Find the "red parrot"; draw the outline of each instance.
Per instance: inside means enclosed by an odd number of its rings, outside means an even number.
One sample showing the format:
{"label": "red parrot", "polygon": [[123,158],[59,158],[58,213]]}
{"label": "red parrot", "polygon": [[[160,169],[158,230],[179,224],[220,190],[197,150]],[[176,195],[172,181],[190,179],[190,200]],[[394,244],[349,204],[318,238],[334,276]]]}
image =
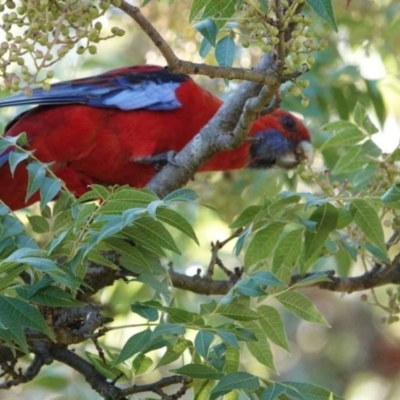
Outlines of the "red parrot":
{"label": "red parrot", "polygon": [[[5,130],[5,136],[15,136],[26,131],[29,150],[35,150],[35,156],[43,162],[51,162],[54,173],[65,182],[66,186],[78,197],[89,190],[88,186],[94,183],[128,185],[139,188],[145,186],[157,171],[156,167],[166,163],[172,154],[181,150],[215,114],[221,105],[221,101],[199,86],[186,75],[172,73],[160,66],[135,66],[114,70],[97,76],[54,84],[49,92],[36,88],[30,97],[20,94],[0,100],[0,106],[39,105],[21,114],[8,124]],[[245,168],[269,168],[275,165],[288,169],[297,166],[301,160],[313,156],[309,132],[299,119],[287,112],[279,109],[270,114],[259,118],[251,128],[250,135],[259,140],[249,141],[232,151],[217,154],[202,166],[200,171],[221,171]],[[24,163],[18,164],[13,177],[6,162],[13,149],[9,148],[0,157],[0,199],[13,210],[23,208],[39,199],[38,192],[25,203],[28,174]]]}

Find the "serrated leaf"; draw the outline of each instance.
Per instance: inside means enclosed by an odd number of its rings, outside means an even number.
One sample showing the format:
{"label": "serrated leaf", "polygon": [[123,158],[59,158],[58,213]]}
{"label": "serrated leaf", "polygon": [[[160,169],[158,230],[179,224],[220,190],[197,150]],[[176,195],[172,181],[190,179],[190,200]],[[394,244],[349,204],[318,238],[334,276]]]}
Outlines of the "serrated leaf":
{"label": "serrated leaf", "polygon": [[205,8],[202,18],[205,18],[217,15],[219,19],[227,19],[233,15],[235,11],[235,6],[236,0],[220,0],[216,1],[209,1]]}
{"label": "serrated leaf", "polygon": [[279,314],[277,310],[273,307],[265,305],[259,306],[257,310],[261,317],[261,318],[258,322],[268,338],[270,340],[277,345],[289,352],[290,350],[287,340],[285,328],[282,319]]}
{"label": "serrated leaf", "polygon": [[198,353],[205,359],[207,359],[208,351],[211,344],[214,339],[214,335],[210,332],[205,330],[199,330],[199,331],[196,336],[194,343],[195,348]]}
{"label": "serrated leaf", "polygon": [[350,210],[354,216],[354,221],[363,232],[368,240],[373,244],[379,248],[383,253],[387,255],[386,247],[384,237],[381,221],[378,214],[372,205],[369,204],[366,200],[360,199],[355,199],[351,201]]}
{"label": "serrated leaf", "polygon": [[315,12],[333,28],[335,32],[338,32],[338,29],[336,23],[335,17],[331,0],[307,0],[307,2]]}
{"label": "serrated leaf", "polygon": [[258,321],[250,321],[242,323],[243,327],[251,331],[256,335],[257,341],[251,342],[246,342],[246,346],[247,346],[251,354],[262,364],[266,366],[276,373],[276,369],[274,363],[273,355],[268,342],[267,337],[264,331],[261,327]]}
{"label": "serrated leaf", "polygon": [[182,188],[174,191],[170,193],[166,196],[163,199],[164,202],[169,202],[174,203],[172,202],[187,201],[192,202],[198,199],[198,195],[197,194],[194,190],[187,188]]}
{"label": "serrated leaf", "polygon": [[320,313],[312,301],[305,296],[300,293],[293,291],[283,292],[276,296],[276,297],[286,309],[302,319],[311,322],[313,322],[327,326],[329,326],[328,322],[325,319]]}
{"label": "serrated leaf", "polygon": [[310,217],[310,220],[317,222],[316,230],[315,232],[305,231],[305,256],[307,260],[310,259],[319,252],[329,235],[336,227],[338,216],[338,212],[336,208],[329,203],[325,203],[319,207],[314,211]]}
{"label": "serrated leaf", "polygon": [[190,324],[202,326],[204,325],[204,320],[199,314],[191,312],[181,309],[168,307],[164,307],[163,310],[168,313],[170,322],[188,324]]}
{"label": "serrated leaf", "polygon": [[334,167],[332,173],[335,174],[339,174],[352,172],[360,169],[367,163],[365,155],[362,151],[362,147],[358,146],[350,148],[339,158]]}
{"label": "serrated leaf", "polygon": [[231,319],[239,321],[250,321],[255,320],[260,318],[258,314],[244,306],[240,305],[242,304],[232,303],[234,304],[222,305],[217,309],[216,314],[219,314]]}
{"label": "serrated leaf", "polygon": [[172,251],[178,254],[181,254],[173,238],[166,228],[158,221],[146,216],[143,216],[136,220],[133,226],[128,228],[134,240],[138,241],[144,246],[148,245],[150,241],[164,248]]}
{"label": "serrated leaf", "polygon": [[[365,139],[365,136],[361,130],[355,125],[349,122],[345,121],[340,121],[344,123],[335,135],[331,136],[328,140],[326,140],[320,150],[323,151],[329,148],[336,147],[343,147],[352,146],[356,144]],[[329,124],[325,126],[329,128]]]}
{"label": "serrated leaf", "polygon": [[51,340],[55,340],[54,335],[46,323],[41,313],[35,308],[26,302],[18,299],[5,296],[0,296],[0,319],[5,326],[10,330],[15,337],[19,345],[25,350],[27,350],[27,346],[25,337],[23,331],[24,328],[30,328],[41,332],[48,336]]}
{"label": "serrated leaf", "polygon": [[[156,271],[153,264],[152,260],[146,257],[137,247],[132,245],[126,241],[121,239],[115,238],[106,238],[103,242],[108,249],[115,251],[122,257],[124,258],[120,260],[122,265],[130,270],[136,265],[136,264],[143,267],[147,272]],[[131,266],[128,265],[131,264]]]}
{"label": "serrated leaf", "polygon": [[157,208],[157,219],[177,229],[189,237],[193,240],[199,245],[198,239],[192,227],[188,221],[178,213],[173,210],[164,208]]}
{"label": "serrated leaf", "polygon": [[242,390],[251,392],[257,390],[259,387],[259,378],[246,372],[239,372],[234,372],[223,377],[212,390],[210,394],[210,400],[214,400],[221,396],[226,394],[233,390]]}
{"label": "serrated leaf", "polygon": [[34,303],[46,306],[55,307],[76,307],[84,305],[85,303],[77,300],[72,297],[69,293],[64,291],[58,287],[54,286],[48,286],[39,290],[32,294],[24,287],[17,287],[16,291],[21,297],[26,299]]}
{"label": "serrated leaf", "polygon": [[285,267],[292,269],[294,268],[297,260],[302,253],[303,245],[303,236],[304,232],[303,229],[295,229],[285,234],[280,240],[275,248],[273,261],[272,268],[272,272],[276,273],[280,268]]}
{"label": "serrated leaf", "polygon": [[239,228],[243,226],[245,226],[253,221],[255,217],[263,208],[262,206],[256,205],[251,205],[242,211],[240,214],[234,221],[230,226],[230,228]]}
{"label": "serrated leaf", "polygon": [[263,259],[267,258],[274,249],[285,226],[285,223],[281,222],[272,222],[265,228],[258,231],[253,238],[250,243],[245,255],[245,260],[244,262],[246,268],[254,264]]}
{"label": "serrated leaf", "polygon": [[114,361],[113,366],[114,366],[128,359],[134,355],[138,353],[143,351],[148,345],[150,341],[153,332],[149,329],[147,329],[134,335],[126,342],[118,356],[117,360]]}
{"label": "serrated leaf", "polygon": [[211,379],[216,380],[222,378],[224,374],[204,365],[200,364],[188,364],[178,369],[172,370],[176,374],[198,379]]}
{"label": "serrated leaf", "polygon": [[215,57],[217,62],[219,66],[226,67],[232,67],[235,56],[236,46],[233,38],[231,35],[227,35],[218,41],[215,48]]}

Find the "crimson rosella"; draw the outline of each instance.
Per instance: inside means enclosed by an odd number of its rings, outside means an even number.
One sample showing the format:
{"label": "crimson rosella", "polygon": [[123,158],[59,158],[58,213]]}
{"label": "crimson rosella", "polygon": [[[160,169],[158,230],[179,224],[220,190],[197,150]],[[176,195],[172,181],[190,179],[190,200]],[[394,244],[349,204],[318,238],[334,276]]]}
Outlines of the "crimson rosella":
{"label": "crimson rosella", "polygon": [[[0,107],[23,105],[38,105],[21,114],[8,124],[5,130],[5,136],[15,136],[23,132],[27,135],[27,146],[41,162],[51,162],[54,173],[65,182],[66,186],[78,197],[89,190],[89,185],[96,183],[107,185],[128,185],[139,188],[145,186],[154,175],[162,162],[166,162],[170,153],[180,151],[214,115],[222,104],[220,100],[199,86],[186,75],[171,73],[167,69],[156,66],[135,66],[114,70],[97,76],[54,84],[48,92],[37,87],[29,97],[19,94],[0,100]],[[276,166],[288,169],[297,166],[302,159],[311,157],[312,151],[309,132],[299,119],[285,111],[279,109],[270,114],[259,118],[252,126],[249,135],[258,139],[246,142],[235,150],[217,154],[202,166],[200,171],[221,171],[245,168],[268,168]],[[13,210],[25,207],[38,200],[38,193],[25,202],[28,175],[25,162],[18,165],[13,177],[6,162],[13,149],[9,147],[0,157],[0,199]]]}

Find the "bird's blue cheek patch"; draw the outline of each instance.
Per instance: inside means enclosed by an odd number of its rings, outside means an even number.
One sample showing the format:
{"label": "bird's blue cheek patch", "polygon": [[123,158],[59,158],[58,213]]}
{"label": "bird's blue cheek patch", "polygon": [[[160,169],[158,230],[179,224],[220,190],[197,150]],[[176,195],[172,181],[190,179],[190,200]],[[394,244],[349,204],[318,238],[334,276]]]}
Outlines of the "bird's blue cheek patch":
{"label": "bird's blue cheek patch", "polygon": [[250,157],[249,168],[270,168],[274,166],[279,158],[293,150],[291,143],[277,131],[272,129],[260,133],[253,136],[255,141],[250,148]]}

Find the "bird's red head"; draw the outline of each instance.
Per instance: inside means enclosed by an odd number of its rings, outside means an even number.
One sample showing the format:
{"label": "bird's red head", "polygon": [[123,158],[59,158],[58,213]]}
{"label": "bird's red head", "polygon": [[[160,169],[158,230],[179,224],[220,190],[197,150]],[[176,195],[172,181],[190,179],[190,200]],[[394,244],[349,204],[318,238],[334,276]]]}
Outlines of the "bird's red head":
{"label": "bird's red head", "polygon": [[269,114],[259,118],[254,124],[250,132],[251,139],[253,143],[250,148],[249,168],[268,168],[276,165],[281,168],[288,169],[295,167],[305,158],[312,163],[313,153],[313,148],[310,139],[310,133],[303,123],[296,117],[292,114],[281,109],[278,109]]}

